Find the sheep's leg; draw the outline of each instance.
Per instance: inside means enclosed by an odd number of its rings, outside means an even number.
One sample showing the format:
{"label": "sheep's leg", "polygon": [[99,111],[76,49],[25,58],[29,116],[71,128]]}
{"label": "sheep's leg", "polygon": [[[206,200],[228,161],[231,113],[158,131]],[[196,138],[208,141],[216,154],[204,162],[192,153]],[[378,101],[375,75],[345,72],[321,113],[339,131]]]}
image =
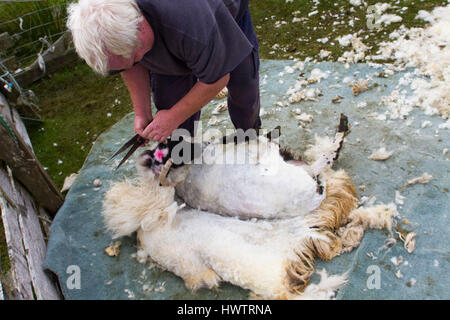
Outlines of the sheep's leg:
{"label": "sheep's leg", "polygon": [[340,117],[340,122],[338,126],[337,130],[333,144],[334,145],[334,149],[331,153],[323,154],[313,163],[311,165],[309,171],[312,176],[317,176],[327,168],[331,168],[333,164],[338,158],[343,145],[344,138],[347,134],[349,132],[348,119],[343,113]]}
{"label": "sheep's leg", "polygon": [[340,122],[338,126],[336,135],[335,140],[335,144],[337,140],[338,142],[339,140],[339,146],[336,151],[333,160],[337,160],[339,156],[339,153],[342,147],[344,138],[349,132],[350,131],[348,121],[348,117],[341,113],[340,118]]}
{"label": "sheep's leg", "polygon": [[341,147],[341,144],[343,140],[343,135],[342,133],[338,133],[334,142],[334,146],[337,148],[332,152],[330,153],[325,153],[321,154],[317,160],[312,163],[308,171],[314,177],[318,176],[321,173],[327,168],[331,168],[335,159],[337,158],[337,155]]}

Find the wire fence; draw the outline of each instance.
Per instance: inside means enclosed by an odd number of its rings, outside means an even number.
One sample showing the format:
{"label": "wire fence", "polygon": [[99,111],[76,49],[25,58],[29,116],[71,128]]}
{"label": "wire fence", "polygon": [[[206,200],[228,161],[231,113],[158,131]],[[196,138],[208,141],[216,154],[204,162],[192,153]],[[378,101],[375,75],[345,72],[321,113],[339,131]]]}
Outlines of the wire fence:
{"label": "wire fence", "polygon": [[66,32],[66,10],[69,0],[39,0],[17,1],[4,1],[0,0],[0,79],[3,87],[9,91],[15,88],[21,93],[20,85],[14,79],[14,75],[41,57],[42,53],[46,50],[52,48],[52,44]]}

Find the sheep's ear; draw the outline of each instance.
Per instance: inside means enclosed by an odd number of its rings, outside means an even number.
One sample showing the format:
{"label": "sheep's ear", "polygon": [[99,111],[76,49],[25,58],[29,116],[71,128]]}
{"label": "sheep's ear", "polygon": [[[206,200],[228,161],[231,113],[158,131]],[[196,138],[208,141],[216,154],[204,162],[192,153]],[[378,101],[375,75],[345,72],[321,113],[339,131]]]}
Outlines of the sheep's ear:
{"label": "sheep's ear", "polygon": [[149,159],[153,159],[153,151],[151,150],[146,150],[140,154],[137,158],[137,165],[140,166],[145,166],[145,162],[149,160]]}

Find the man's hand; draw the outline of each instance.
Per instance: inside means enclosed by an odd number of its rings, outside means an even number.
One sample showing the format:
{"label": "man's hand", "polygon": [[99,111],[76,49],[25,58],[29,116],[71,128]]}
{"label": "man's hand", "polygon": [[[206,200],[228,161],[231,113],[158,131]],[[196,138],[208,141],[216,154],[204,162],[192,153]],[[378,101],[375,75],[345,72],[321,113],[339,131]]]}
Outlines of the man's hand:
{"label": "man's hand", "polygon": [[[134,124],[134,132],[145,138],[144,135],[144,131],[145,129],[151,121],[152,120],[151,118],[149,119],[146,117],[136,115],[135,117]],[[145,145],[149,141],[147,138],[144,144]]]}
{"label": "man's hand", "polygon": [[145,129],[140,135],[147,139],[151,139],[152,141],[163,142],[167,139],[180,124],[178,119],[174,116],[172,110],[159,110],[155,115],[153,120]]}
{"label": "man's hand", "polygon": [[[164,142],[173,132],[176,128],[210,101],[226,86],[229,80],[229,74],[227,74],[214,83],[208,84],[198,81],[188,93],[173,106],[167,110],[159,110],[154,117],[152,122],[146,126],[143,132],[136,131],[144,138],[159,142]],[[145,109],[135,107],[135,114],[138,115],[138,111],[147,110]],[[138,127],[141,128],[143,122],[141,122]]]}

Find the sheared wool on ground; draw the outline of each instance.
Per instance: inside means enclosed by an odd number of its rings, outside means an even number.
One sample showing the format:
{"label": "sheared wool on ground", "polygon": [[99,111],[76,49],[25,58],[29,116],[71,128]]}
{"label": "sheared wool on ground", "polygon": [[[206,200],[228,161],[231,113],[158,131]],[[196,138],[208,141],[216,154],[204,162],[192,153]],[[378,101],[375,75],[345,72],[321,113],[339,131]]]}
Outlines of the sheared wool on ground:
{"label": "sheared wool on ground", "polygon": [[225,87],[216,95],[215,99],[222,99],[228,96],[228,91],[227,87]]}
{"label": "sheared wool on ground", "polygon": [[223,102],[222,102],[218,104],[217,104],[216,108],[212,111],[212,114],[216,115],[221,113],[227,110],[228,110],[228,105],[226,101],[225,101]]}
{"label": "sheared wool on ground", "polygon": [[[321,93],[320,89],[316,88],[306,88],[299,91],[295,91],[291,93],[289,99],[288,99],[291,104],[293,103],[297,103],[303,100],[306,101],[318,101],[317,97],[321,94]],[[292,90],[288,90],[289,93]]]}
{"label": "sheared wool on ground", "polygon": [[400,240],[402,240],[404,243],[404,247],[407,251],[408,253],[412,253],[415,249],[415,245],[416,241],[415,238],[416,234],[417,233],[411,232],[404,236],[401,234],[399,234]]}
{"label": "sheared wool on ground", "polygon": [[303,300],[329,300],[335,297],[336,291],[348,282],[347,277],[347,273],[340,275],[333,275],[329,276],[326,270],[322,269],[323,270],[317,272],[321,278],[320,282],[317,284],[311,284],[307,287],[303,293],[298,299]]}
{"label": "sheared wool on ground", "polygon": [[385,147],[381,147],[380,149],[374,151],[369,157],[370,160],[381,161],[387,160],[388,159],[392,156],[393,152],[391,151],[387,151]]}
{"label": "sheared wool on ground", "polygon": [[383,25],[387,26],[393,23],[400,22],[402,21],[402,17],[399,16],[394,14],[384,14],[380,16],[378,20],[375,21],[375,24],[379,25],[383,24]]}
{"label": "sheared wool on ground", "polygon": [[425,172],[419,177],[418,177],[408,180],[408,182],[404,185],[405,187],[419,183],[422,184],[427,184],[431,181],[433,177],[429,174]]}
{"label": "sheared wool on ground", "polygon": [[394,59],[396,66],[401,68],[410,67],[418,67],[418,72],[403,79],[404,85],[409,84],[413,91],[413,95],[400,94],[398,89],[384,99],[384,104],[393,109],[391,113],[391,119],[405,116],[416,106],[423,110],[427,115],[439,114],[445,119],[449,118],[450,110],[450,5],[443,7],[437,7],[430,13],[421,10],[417,17],[431,23],[424,28],[410,28],[401,27],[391,35],[395,40],[391,42],[381,43],[379,54],[370,59]]}
{"label": "sheared wool on ground", "polygon": [[366,52],[369,48],[363,43],[361,38],[357,36],[357,33],[354,34],[349,34],[345,36],[340,37],[336,38],[341,46],[345,47],[351,44],[353,49],[345,52],[344,52],[342,56],[338,58],[337,62],[346,63],[356,63],[363,60],[366,56]]}
{"label": "sheared wool on ground", "polygon": [[325,72],[318,68],[314,68],[311,72],[311,73],[307,81],[310,83],[314,83],[319,82],[320,84],[321,79],[327,79],[329,75],[327,72]]}
{"label": "sheared wool on ground", "polygon": [[64,192],[70,189],[71,187],[78,175],[77,173],[72,173],[70,176],[66,177],[64,181],[63,186],[60,192]]}
{"label": "sheared wool on ground", "polygon": [[350,85],[354,96],[358,96],[361,92],[367,91],[369,88],[368,83],[373,79],[369,78],[367,79],[360,79],[351,83]]}
{"label": "sheared wool on ground", "polygon": [[119,241],[117,241],[113,243],[105,249],[105,253],[109,256],[118,256],[120,252],[120,248],[121,242]]}
{"label": "sheared wool on ground", "polygon": [[371,207],[361,207],[355,210],[350,213],[348,218],[352,221],[353,224],[362,225],[364,229],[370,228],[379,229],[383,229],[392,230],[392,225],[393,219],[397,214],[397,207],[393,204],[385,205],[381,204]]}

